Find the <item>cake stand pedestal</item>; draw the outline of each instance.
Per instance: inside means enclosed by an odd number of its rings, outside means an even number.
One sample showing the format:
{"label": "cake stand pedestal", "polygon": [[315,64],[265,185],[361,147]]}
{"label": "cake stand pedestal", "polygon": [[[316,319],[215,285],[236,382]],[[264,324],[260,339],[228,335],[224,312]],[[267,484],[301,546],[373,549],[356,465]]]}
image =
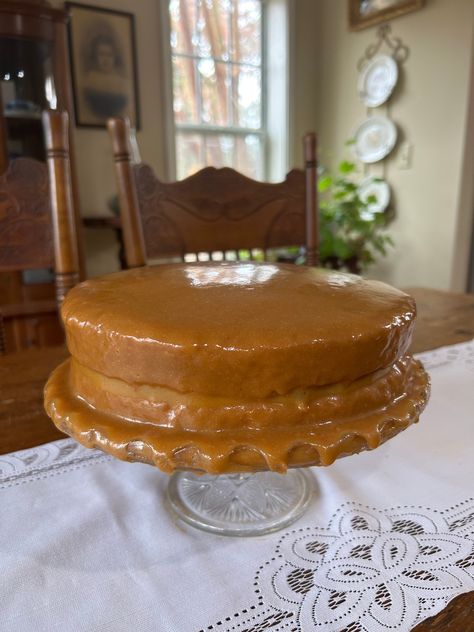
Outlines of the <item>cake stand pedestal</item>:
{"label": "cake stand pedestal", "polygon": [[267,534],[286,527],[300,517],[308,506],[314,487],[314,480],[309,470],[301,469],[291,469],[285,475],[267,471],[247,474],[211,475],[200,475],[187,471],[178,471],[171,476],[168,486],[168,500],[173,510],[179,518],[196,528],[222,535],[235,536],[254,536]]}

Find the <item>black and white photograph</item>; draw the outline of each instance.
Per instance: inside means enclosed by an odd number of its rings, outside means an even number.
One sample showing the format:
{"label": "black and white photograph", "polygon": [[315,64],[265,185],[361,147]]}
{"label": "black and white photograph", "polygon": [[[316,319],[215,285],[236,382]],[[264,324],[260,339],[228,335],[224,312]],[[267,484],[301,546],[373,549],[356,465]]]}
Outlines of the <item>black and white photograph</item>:
{"label": "black and white photograph", "polygon": [[133,14],[73,3],[68,4],[70,19],[69,32],[76,119],[77,126],[103,127],[109,117],[127,116],[136,128],[139,122],[134,24]]}

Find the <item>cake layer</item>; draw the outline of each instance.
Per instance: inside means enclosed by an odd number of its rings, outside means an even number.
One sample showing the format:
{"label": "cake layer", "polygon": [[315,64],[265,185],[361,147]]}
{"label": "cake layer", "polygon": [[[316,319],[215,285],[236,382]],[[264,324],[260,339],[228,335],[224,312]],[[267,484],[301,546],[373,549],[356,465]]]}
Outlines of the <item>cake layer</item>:
{"label": "cake layer", "polygon": [[366,281],[356,276],[301,266],[245,263],[174,265],[135,269],[82,283],[68,293],[62,309],[69,351],[82,365],[102,374],[132,384],[158,385],[180,392],[236,398],[259,398],[288,393],[298,388],[352,381],[389,366],[405,353],[410,341],[415,315],[415,304],[411,297],[380,282]]}
{"label": "cake layer", "polygon": [[71,391],[97,410],[133,420],[148,422],[158,426],[180,430],[217,432],[234,430],[270,428],[274,431],[310,424],[314,427],[369,414],[385,408],[394,401],[405,396],[406,387],[417,364],[411,356],[405,356],[389,368],[381,370],[352,382],[295,390],[285,395],[277,395],[259,399],[239,399],[190,393],[182,394],[169,388],[146,385],[129,384],[120,379],[107,377],[83,366],[72,358],[70,368]]}
{"label": "cake layer", "polygon": [[177,430],[173,428],[160,427],[153,423],[127,419],[96,410],[74,394],[71,387],[70,362],[65,362],[52,373],[45,390],[45,402],[47,413],[59,428],[87,447],[101,449],[123,460],[146,462],[157,466],[167,473],[183,468],[215,474],[269,469],[283,473],[289,466],[330,465],[336,458],[376,447],[417,420],[426,403],[429,393],[429,378],[418,361],[407,360],[409,366],[404,383],[404,393],[381,409],[367,411],[363,414],[322,424],[281,427],[276,432],[272,427],[257,429],[235,429],[215,431],[202,431]]}

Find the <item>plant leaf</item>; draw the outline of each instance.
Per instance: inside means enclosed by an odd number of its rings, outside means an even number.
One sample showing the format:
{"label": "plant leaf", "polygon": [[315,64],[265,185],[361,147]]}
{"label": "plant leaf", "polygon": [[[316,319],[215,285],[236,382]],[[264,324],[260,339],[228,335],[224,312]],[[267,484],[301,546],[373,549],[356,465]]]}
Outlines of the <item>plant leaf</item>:
{"label": "plant leaf", "polygon": [[350,247],[349,243],[348,243],[343,239],[337,236],[334,240],[334,252],[336,256],[343,260],[348,258],[353,255],[353,251]]}
{"label": "plant leaf", "polygon": [[332,185],[333,184],[333,180],[331,176],[324,176],[318,180],[318,191],[323,192],[329,189]]}
{"label": "plant leaf", "polygon": [[341,174],[348,174],[353,172],[355,169],[355,164],[351,162],[344,160],[342,161],[341,161],[338,168]]}

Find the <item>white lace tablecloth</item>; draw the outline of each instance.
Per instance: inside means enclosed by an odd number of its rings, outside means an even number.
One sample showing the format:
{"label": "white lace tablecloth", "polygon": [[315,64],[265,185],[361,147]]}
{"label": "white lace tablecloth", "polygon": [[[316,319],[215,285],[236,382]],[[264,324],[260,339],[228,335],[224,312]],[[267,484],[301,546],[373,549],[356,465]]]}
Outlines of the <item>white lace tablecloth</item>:
{"label": "white lace tablecloth", "polygon": [[329,468],[315,468],[315,497],[308,512],[286,531],[259,538],[236,539],[203,533],[176,521],[167,509],[164,497],[168,478],[151,466],[118,462],[98,452],[85,450],[69,439],[0,457],[0,630],[11,632],[52,631],[255,632],[321,632],[404,631],[443,609],[454,596],[474,589],[474,458],[474,342],[440,349],[420,355],[432,377],[432,397],[420,423],[372,452],[340,460]]}

